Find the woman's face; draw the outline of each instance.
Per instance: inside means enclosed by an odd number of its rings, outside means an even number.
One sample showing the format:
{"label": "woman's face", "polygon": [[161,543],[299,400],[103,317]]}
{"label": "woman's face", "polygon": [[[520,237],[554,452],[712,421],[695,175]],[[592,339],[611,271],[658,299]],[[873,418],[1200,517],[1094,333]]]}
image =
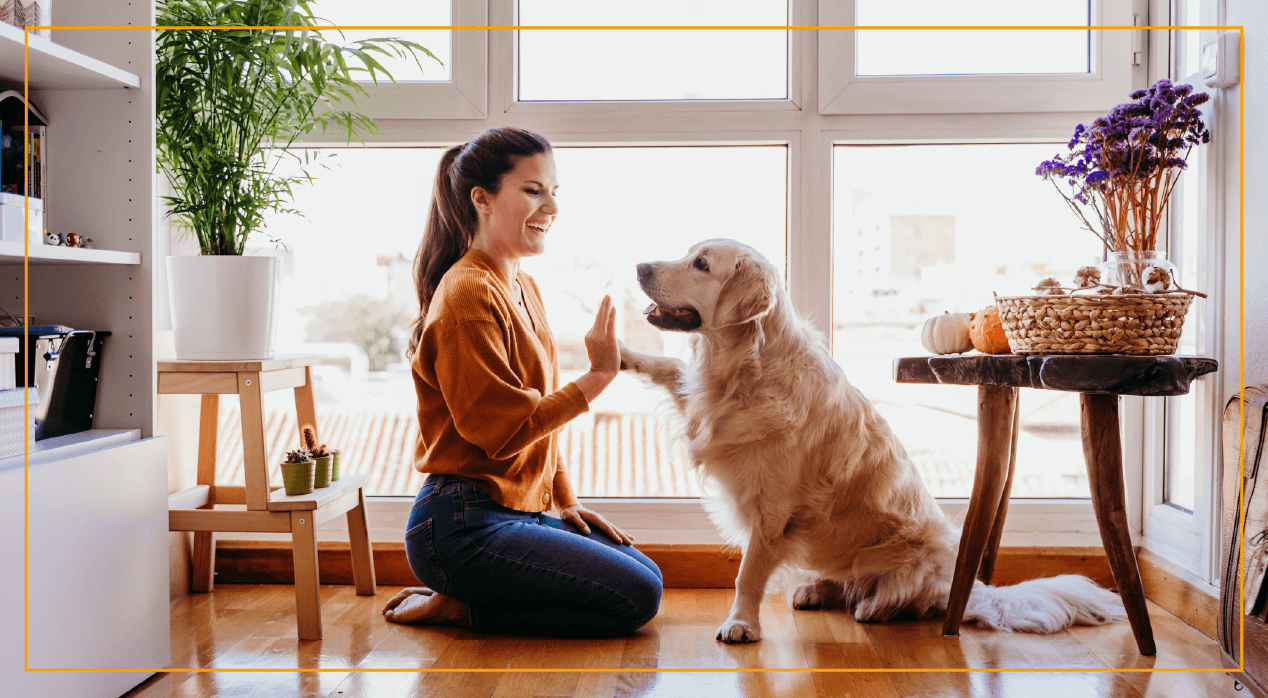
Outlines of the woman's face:
{"label": "woman's face", "polygon": [[471,195],[479,216],[479,227],[475,242],[494,258],[513,259],[541,254],[545,249],[545,238],[558,213],[556,195],[558,188],[553,154],[548,152],[518,158],[513,169],[502,176],[498,194],[492,195],[479,186],[473,189]]}

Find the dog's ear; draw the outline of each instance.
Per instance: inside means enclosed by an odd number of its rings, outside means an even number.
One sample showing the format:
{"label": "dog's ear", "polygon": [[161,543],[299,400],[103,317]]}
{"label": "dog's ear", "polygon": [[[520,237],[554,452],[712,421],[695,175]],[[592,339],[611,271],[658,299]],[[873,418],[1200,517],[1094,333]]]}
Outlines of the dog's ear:
{"label": "dog's ear", "polygon": [[774,309],[777,298],[779,279],[777,274],[769,264],[765,264],[745,254],[737,258],[735,270],[724,284],[720,293],[715,322],[718,327],[741,325],[761,318]]}

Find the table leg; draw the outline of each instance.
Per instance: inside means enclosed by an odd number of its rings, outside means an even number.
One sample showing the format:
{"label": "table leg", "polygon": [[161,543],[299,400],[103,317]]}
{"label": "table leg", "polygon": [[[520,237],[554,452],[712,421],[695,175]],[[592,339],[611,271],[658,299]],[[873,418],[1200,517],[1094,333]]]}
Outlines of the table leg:
{"label": "table leg", "polygon": [[[201,396],[197,475],[197,484],[210,486],[209,502],[201,508],[214,508],[216,500],[216,476],[215,472],[217,443],[219,394],[205,394]],[[200,531],[193,534],[193,545],[191,555],[191,592],[211,592],[214,587],[214,567],[215,545],[214,532]]]}
{"label": "table leg", "polygon": [[354,582],[357,595],[375,595],[376,586],[371,544],[368,537],[368,525],[364,489],[358,488],[358,505],[347,512],[346,517],[349,534]]}
{"label": "table leg", "polygon": [[260,383],[260,373],[238,373],[238,390],[240,406],[241,429],[245,476],[245,497],[248,510],[257,511],[267,510],[268,506],[269,488],[267,456],[267,446],[264,439],[265,433],[263,395]]}
{"label": "table leg", "polygon": [[318,553],[315,531],[314,510],[297,510],[291,512],[291,524],[298,637],[302,640],[322,640],[319,580]]}
{"label": "table leg", "polygon": [[1082,440],[1092,499],[1104,548],[1141,655],[1155,655],[1156,649],[1141,580],[1127,522],[1118,413],[1118,396],[1080,393]]}
{"label": "table leg", "polygon": [[1017,388],[979,385],[977,426],[978,438],[976,470],[969,508],[963,527],[942,635],[957,635],[972,587],[995,523],[1009,468],[1013,418],[1016,411]]}
{"label": "table leg", "polygon": [[984,584],[990,584],[1002,535],[1011,493],[1011,489],[1016,468],[1018,435],[1020,418],[1019,411],[1020,401],[1019,394],[1014,403],[1014,410],[1011,431],[1011,441],[1008,470],[1007,475],[996,513],[993,526],[982,561],[978,577]]}

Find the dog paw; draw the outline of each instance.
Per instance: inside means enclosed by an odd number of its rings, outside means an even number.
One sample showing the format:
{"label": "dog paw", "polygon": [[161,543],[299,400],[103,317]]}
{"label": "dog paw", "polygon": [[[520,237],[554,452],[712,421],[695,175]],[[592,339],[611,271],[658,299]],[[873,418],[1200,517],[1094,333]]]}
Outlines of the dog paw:
{"label": "dog paw", "polygon": [[718,629],[716,639],[727,644],[746,643],[756,642],[761,639],[760,630],[756,624],[751,626],[743,621],[737,620],[729,620]]}
{"label": "dog paw", "polygon": [[636,353],[632,350],[619,339],[617,341],[621,359],[619,368],[621,371],[632,370],[638,372],[639,366],[634,358]]}
{"label": "dog paw", "polygon": [[812,583],[801,586],[794,590],[792,604],[793,608],[797,610],[822,610],[825,600],[819,584]]}

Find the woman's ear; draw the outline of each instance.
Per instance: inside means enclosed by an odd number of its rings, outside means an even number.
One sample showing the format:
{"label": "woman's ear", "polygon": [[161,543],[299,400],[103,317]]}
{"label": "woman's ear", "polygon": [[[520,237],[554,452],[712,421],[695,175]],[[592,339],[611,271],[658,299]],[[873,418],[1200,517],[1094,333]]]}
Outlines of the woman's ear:
{"label": "woman's ear", "polygon": [[491,209],[491,198],[489,194],[483,187],[475,186],[470,190],[470,198],[477,213],[489,214]]}
{"label": "woman's ear", "polygon": [[716,323],[718,327],[744,324],[761,318],[773,310],[776,302],[779,280],[772,268],[746,255],[741,255],[736,261],[735,270],[723,285],[719,297]]}

